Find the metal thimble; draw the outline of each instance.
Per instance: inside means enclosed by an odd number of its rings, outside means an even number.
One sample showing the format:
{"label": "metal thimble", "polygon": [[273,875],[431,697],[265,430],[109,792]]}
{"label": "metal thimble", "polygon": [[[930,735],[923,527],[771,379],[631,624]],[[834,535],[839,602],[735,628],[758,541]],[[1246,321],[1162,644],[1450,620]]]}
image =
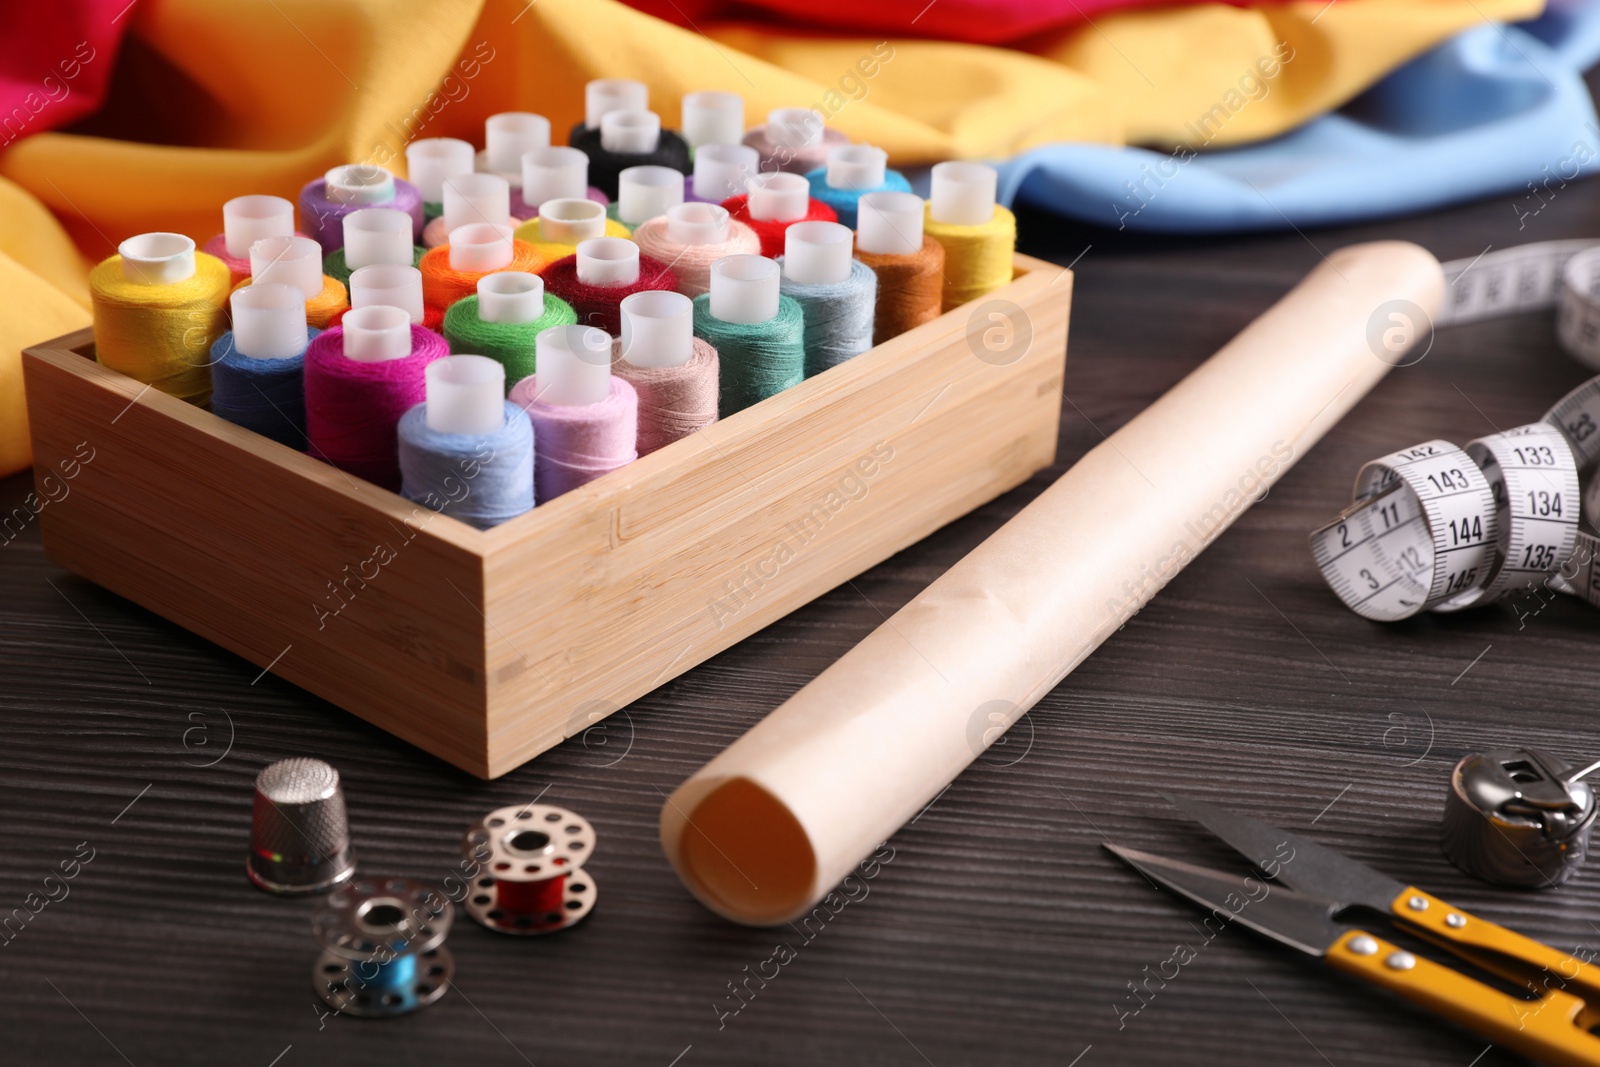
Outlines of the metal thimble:
{"label": "metal thimble", "polygon": [[251,852],[247,861],[247,874],[254,884],[269,892],[284,894],[311,894],[323,892],[351,878],[356,867],[348,832],[347,814],[338,773],[331,765],[318,759],[298,757],[277,761],[260,772],[255,783]]}

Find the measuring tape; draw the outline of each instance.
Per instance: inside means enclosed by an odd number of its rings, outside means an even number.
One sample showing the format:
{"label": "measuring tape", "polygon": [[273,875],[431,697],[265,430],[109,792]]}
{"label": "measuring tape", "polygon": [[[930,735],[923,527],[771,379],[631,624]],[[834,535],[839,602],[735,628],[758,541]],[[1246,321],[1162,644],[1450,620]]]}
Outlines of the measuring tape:
{"label": "measuring tape", "polygon": [[[1600,606],[1600,538],[1580,528],[1581,516],[1600,517],[1600,477],[1590,482],[1587,496],[1580,498],[1580,473],[1600,457],[1600,380],[1599,376],[1574,389],[1539,421],[1470,441],[1464,449],[1442,440],[1425,442],[1369,462],[1358,471],[1351,505],[1310,536],[1313,555],[1329,587],[1358,615],[1378,621],[1399,621],[1426,610],[1450,611],[1488,603],[1512,591],[1544,584]],[[1443,265],[1450,300],[1435,324],[1454,325],[1555,306],[1559,343],[1576,360],[1600,370],[1600,244],[1583,240],[1532,244]]]}

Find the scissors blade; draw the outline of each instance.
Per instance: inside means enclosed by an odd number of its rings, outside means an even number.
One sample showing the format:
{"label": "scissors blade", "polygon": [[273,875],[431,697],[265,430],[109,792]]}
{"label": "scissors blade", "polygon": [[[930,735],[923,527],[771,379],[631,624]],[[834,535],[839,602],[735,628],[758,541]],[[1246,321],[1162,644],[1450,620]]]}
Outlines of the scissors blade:
{"label": "scissors blade", "polygon": [[1404,884],[1334,850],[1310,840],[1252,818],[1190,798],[1167,796],[1167,800],[1244,856],[1274,880],[1292,888],[1310,891],[1335,901],[1342,907],[1360,905],[1388,914],[1394,901],[1407,890]]}
{"label": "scissors blade", "polygon": [[1290,890],[1259,879],[1242,877],[1108,843],[1105,847],[1150,879],[1213,913],[1206,923],[1234,921],[1312,956],[1323,956],[1346,930],[1331,919],[1338,906],[1333,902]]}

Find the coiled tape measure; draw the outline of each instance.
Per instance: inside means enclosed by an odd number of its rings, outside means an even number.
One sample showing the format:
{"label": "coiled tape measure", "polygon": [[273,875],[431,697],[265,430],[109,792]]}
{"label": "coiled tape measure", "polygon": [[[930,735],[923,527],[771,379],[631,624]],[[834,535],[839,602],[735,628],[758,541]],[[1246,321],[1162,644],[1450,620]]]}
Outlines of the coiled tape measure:
{"label": "coiled tape measure", "polygon": [[[1356,613],[1376,621],[1399,621],[1426,610],[1450,611],[1488,603],[1509,592],[1542,582],[1600,606],[1600,583],[1595,572],[1600,539],[1579,526],[1586,510],[1592,524],[1600,515],[1600,478],[1591,481],[1586,499],[1580,497],[1579,474],[1600,457],[1600,380],[1599,376],[1574,389],[1537,422],[1476,439],[1463,449],[1443,440],[1429,441],[1370,461],[1357,473],[1352,502],[1336,519],[1310,534],[1314,558],[1333,591]],[[1600,245],[1583,240],[1528,245],[1443,265],[1450,301],[1435,325],[1457,325],[1555,305],[1561,346],[1582,364],[1600,370]]]}

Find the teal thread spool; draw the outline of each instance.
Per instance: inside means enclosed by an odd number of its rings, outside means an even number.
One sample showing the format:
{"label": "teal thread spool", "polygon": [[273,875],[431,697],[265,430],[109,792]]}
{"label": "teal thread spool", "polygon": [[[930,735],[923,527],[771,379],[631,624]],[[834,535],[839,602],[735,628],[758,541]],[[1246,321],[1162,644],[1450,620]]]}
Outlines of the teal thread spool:
{"label": "teal thread spool", "polygon": [[480,354],[494,359],[505,366],[507,388],[536,371],[536,335],[547,328],[576,324],[576,311],[562,299],[546,294],[541,277],[523,272],[498,272],[481,277],[477,285],[478,292],[451,305],[445,315],[442,330],[453,354]]}
{"label": "teal thread spool", "polygon": [[710,291],[694,299],[694,333],[716,348],[719,359],[719,418],[724,418],[803,381],[805,360],[803,314],[797,301],[779,294],[779,266],[772,260],[752,255],[727,256],[712,265]]}
{"label": "teal thread spool", "polygon": [[887,168],[887,153],[873,145],[839,145],[829,151],[826,165],[806,173],[811,197],[826,204],[836,212],[839,222],[852,229],[857,227],[858,202],[863,195],[875,192],[911,192],[909,181],[900,173]]}
{"label": "teal thread spool", "polygon": [[872,348],[878,278],[871,267],[853,258],[853,235],[849,228],[834,222],[810,221],[793,224],[785,233],[785,255],[778,260],[782,273],[780,292],[800,304],[804,322],[805,375],[809,378]]}

